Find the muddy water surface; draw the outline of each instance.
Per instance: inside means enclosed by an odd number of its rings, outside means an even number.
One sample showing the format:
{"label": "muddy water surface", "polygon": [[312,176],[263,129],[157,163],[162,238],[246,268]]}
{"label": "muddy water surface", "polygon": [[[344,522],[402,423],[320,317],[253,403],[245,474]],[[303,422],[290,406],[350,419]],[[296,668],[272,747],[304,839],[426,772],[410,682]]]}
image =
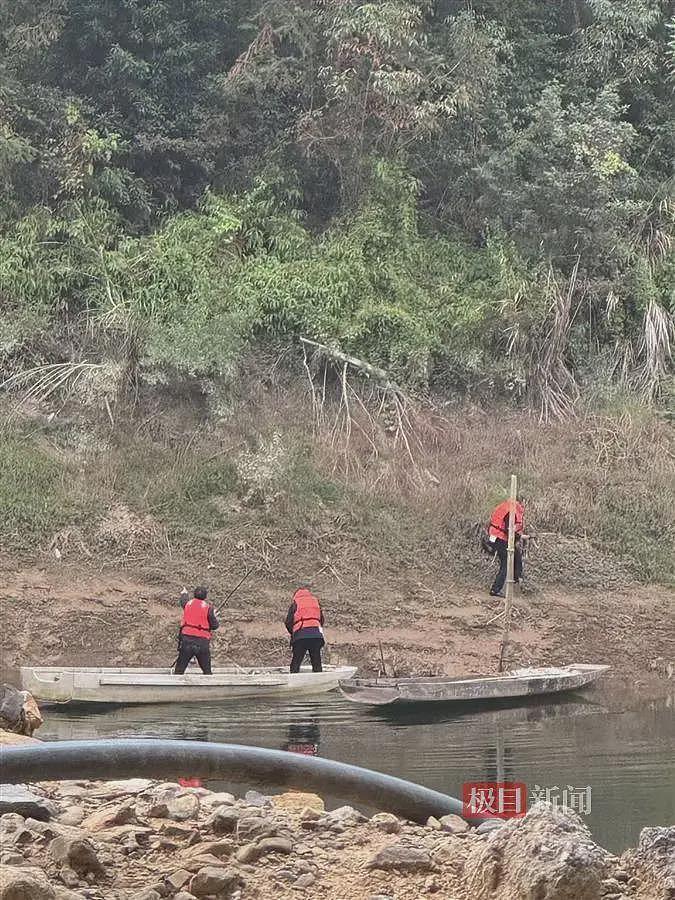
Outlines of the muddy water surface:
{"label": "muddy water surface", "polygon": [[590,812],[584,816],[598,843],[615,852],[636,844],[641,827],[675,823],[675,698],[650,703],[639,699],[611,712],[591,695],[515,708],[428,707],[420,706],[374,710],[352,704],[334,693],[298,702],[241,701],[229,704],[130,707],[94,712],[87,708],[58,707],[45,710],[45,724],[38,734],[44,740],[86,739],[100,737],[156,737],[238,743],[319,755],[393,774],[459,797],[464,782],[503,780],[525,782],[531,795],[548,791],[551,799],[567,794],[587,804],[590,790]]}

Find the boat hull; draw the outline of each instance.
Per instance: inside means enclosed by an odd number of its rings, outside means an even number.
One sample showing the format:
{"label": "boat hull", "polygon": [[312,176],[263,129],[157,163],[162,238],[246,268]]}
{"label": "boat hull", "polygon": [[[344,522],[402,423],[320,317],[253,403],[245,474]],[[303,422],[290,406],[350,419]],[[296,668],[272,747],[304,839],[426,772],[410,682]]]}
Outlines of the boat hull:
{"label": "boat hull", "polygon": [[300,673],[291,675],[286,668],[244,668],[238,667],[214,668],[213,675],[193,674],[173,675],[169,669],[156,668],[22,667],[21,672],[22,688],[30,692],[36,699],[44,701],[128,705],[133,704],[219,702],[251,697],[278,697],[301,696],[323,693],[337,688],[340,681],[346,683],[356,672],[354,667],[326,667],[321,674],[303,668]]}
{"label": "boat hull", "polygon": [[571,691],[586,686],[608,670],[610,666],[578,664],[569,666],[544,669],[524,669],[502,675],[471,678],[439,678],[369,679],[355,678],[340,684],[341,693],[351,701],[371,705],[389,705],[397,703],[458,702],[476,702],[520,698]]}

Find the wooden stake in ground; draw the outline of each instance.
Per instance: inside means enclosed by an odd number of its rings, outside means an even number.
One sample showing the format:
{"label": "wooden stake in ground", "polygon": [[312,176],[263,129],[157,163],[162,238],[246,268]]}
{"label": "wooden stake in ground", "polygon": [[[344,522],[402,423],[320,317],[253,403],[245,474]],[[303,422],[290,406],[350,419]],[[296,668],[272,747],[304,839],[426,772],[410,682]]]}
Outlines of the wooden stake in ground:
{"label": "wooden stake in ground", "polygon": [[503,672],[505,655],[509,637],[514,584],[515,540],[515,526],[517,491],[517,475],[511,475],[511,482],[507,559],[507,571],[505,605],[505,615],[499,659],[498,672]]}

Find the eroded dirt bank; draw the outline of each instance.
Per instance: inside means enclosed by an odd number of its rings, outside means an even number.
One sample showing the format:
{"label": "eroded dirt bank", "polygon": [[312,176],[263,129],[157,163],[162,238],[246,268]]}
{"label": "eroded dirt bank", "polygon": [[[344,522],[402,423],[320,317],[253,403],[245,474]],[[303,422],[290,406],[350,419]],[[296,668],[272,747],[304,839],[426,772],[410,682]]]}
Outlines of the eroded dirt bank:
{"label": "eroded dirt bank", "polygon": [[[15,668],[23,664],[170,665],[174,659],[179,618],[177,594],[182,582],[169,572],[149,572],[142,578],[127,572],[112,573],[95,566],[17,566],[11,559],[0,562],[2,639],[2,666],[5,676],[15,680]],[[484,586],[425,579],[406,569],[375,578],[364,576],[353,589],[334,581],[318,582],[327,618],[328,661],[352,662],[367,671],[381,668],[379,645],[381,641],[388,673],[486,673],[495,671],[501,634],[501,602],[488,596]],[[613,670],[604,683],[613,688],[626,686],[655,696],[672,690],[675,655],[675,592],[666,588],[637,587],[605,592],[544,589],[518,597],[514,612],[510,661],[511,665],[583,662],[609,663]],[[221,613],[222,626],[214,642],[215,663],[284,664],[288,658],[288,643],[282,622],[293,586],[253,575]],[[209,571],[213,599],[217,604],[232,585]]]}

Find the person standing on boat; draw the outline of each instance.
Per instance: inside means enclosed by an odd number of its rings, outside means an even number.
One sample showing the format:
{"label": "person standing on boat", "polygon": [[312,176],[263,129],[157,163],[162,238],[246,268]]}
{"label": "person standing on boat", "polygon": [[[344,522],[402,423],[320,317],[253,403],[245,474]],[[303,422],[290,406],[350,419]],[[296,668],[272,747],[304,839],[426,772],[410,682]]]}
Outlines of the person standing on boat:
{"label": "person standing on boat", "polygon": [[[498,505],[492,512],[488,528],[488,539],[489,545],[497,555],[499,562],[499,570],[490,591],[491,596],[504,597],[503,591],[507,575],[508,553],[508,536],[510,513],[510,500],[506,500]],[[515,506],[515,540],[514,565],[514,580],[517,584],[521,579],[523,567],[523,542],[527,537],[524,533],[524,508],[522,496],[518,496]]]}
{"label": "person standing on boat", "polygon": [[173,674],[182,675],[192,659],[195,657],[204,675],[212,675],[210,644],[212,634],[220,625],[213,605],[207,601],[208,590],[204,587],[197,587],[194,591],[193,599],[189,599],[187,591],[182,592],[180,600],[183,611],[180,630],[178,657]]}
{"label": "person standing on boat", "polygon": [[322,672],[321,651],[325,643],[323,631],[324,618],[319,601],[311,591],[307,585],[303,585],[295,592],[285,620],[285,626],[291,637],[292,658],[290,666],[290,673],[298,673],[306,654],[309,653],[313,672]]}

